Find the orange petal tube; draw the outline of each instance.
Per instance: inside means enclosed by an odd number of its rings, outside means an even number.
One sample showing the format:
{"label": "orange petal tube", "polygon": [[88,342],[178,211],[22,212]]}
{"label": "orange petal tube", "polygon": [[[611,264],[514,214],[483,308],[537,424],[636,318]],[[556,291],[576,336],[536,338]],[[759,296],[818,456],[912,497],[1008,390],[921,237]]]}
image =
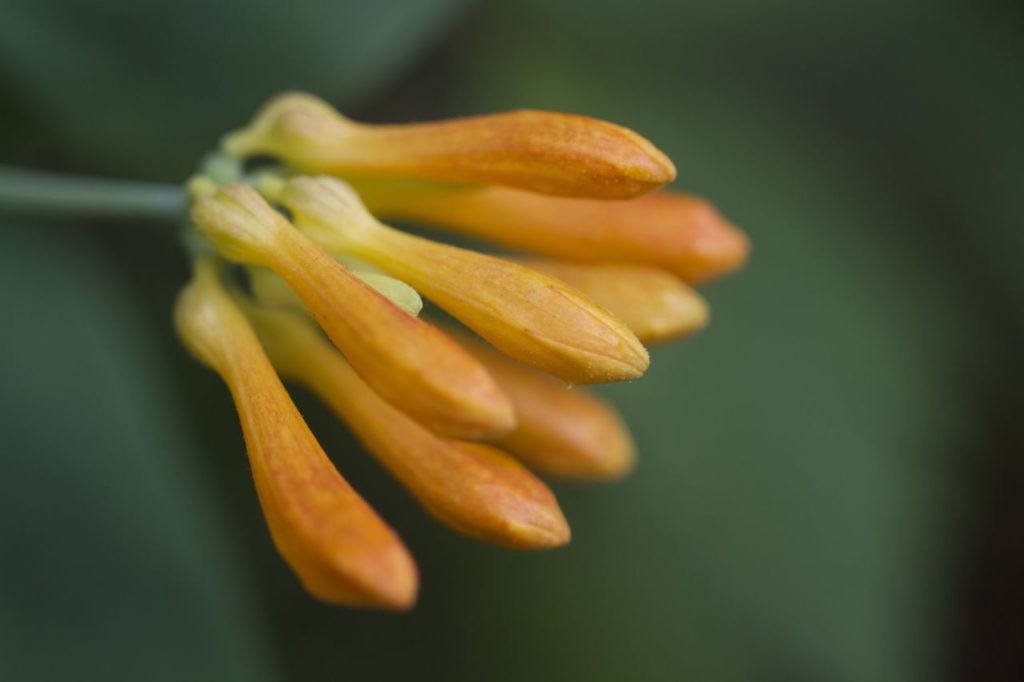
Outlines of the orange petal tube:
{"label": "orange petal tube", "polygon": [[527,266],[552,276],[572,286],[620,319],[645,343],[657,343],[689,334],[706,326],[709,319],[709,308],[702,296],[671,273],[652,267],[628,264],[581,264],[550,260],[532,259],[524,262]]}
{"label": "orange petal tube", "polygon": [[342,478],[320,447],[287,394],[245,318],[221,288],[214,265],[207,261],[198,263],[194,279],[180,294],[175,311],[175,322],[183,342],[198,359],[219,373],[231,391],[241,422],[257,492],[275,545],[310,593],[327,602],[405,610],[415,602],[419,576],[413,560],[397,535]]}
{"label": "orange petal tube", "polygon": [[295,214],[296,224],[326,249],[355,254],[414,286],[418,291],[509,355],[572,383],[597,383],[637,378],[648,368],[649,360],[646,350],[627,326],[563,283],[519,264],[409,235],[378,223],[364,208],[355,192],[340,180],[322,177],[297,177],[286,183],[280,195],[281,202]]}
{"label": "orange petal tube", "polygon": [[580,388],[570,388],[548,376],[508,359],[465,334],[449,331],[463,346],[482,361],[512,401],[517,415],[517,428],[494,443],[513,454],[529,466],[542,473],[560,478],[580,480],[609,480],[622,477],[632,469],[635,459],[635,447],[627,426],[612,406],[592,393]]}
{"label": "orange petal tube", "polygon": [[348,120],[323,101],[307,94],[286,93],[268,103],[247,128],[230,135],[223,141],[226,152],[238,156],[261,154],[275,155],[299,172],[505,185],[552,195],[621,199],[640,195],[674,180],[676,172],[672,162],[646,139],[627,128],[583,116],[526,110],[425,123],[401,125],[367,125]]}
{"label": "orange petal tube", "polygon": [[731,224],[704,198],[665,190],[627,201],[615,202],[547,197],[503,187],[455,188],[420,183],[360,182],[355,185],[370,211],[383,218],[404,219],[437,226],[484,239],[506,247],[572,261],[629,262],[654,265],[670,271],[689,283],[699,283],[733,272],[745,263],[750,246],[744,233]]}
{"label": "orange petal tube", "polygon": [[245,264],[269,267],[287,282],[360,375],[386,399],[435,430],[462,438],[477,439],[507,432],[515,425],[511,406],[482,366],[436,328],[410,315],[349,272],[297,230],[254,191],[245,185],[229,185],[196,200],[191,215],[198,228],[226,257]]}
{"label": "orange petal tube", "polygon": [[305,319],[293,312],[250,305],[245,307],[275,367],[285,375],[307,385],[345,421],[365,445],[434,516],[458,532],[505,546],[524,549],[543,549],[568,543],[570,530],[552,492],[517,461],[491,447],[438,437],[379,397]]}

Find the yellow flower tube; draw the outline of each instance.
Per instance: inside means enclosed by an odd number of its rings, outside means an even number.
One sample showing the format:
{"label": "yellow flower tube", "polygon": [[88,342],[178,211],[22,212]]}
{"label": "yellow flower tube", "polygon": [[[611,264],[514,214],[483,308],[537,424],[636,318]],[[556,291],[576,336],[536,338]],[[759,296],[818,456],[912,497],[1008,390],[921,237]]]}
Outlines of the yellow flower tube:
{"label": "yellow flower tube", "polygon": [[309,387],[343,419],[369,450],[433,515],[450,527],[469,536],[514,548],[541,549],[568,543],[570,530],[551,491],[519,463],[492,447],[439,437],[380,398],[306,320],[292,311],[249,305],[244,306],[275,367],[284,375]]}
{"label": "yellow flower tube", "polygon": [[299,172],[507,185],[545,194],[622,199],[642,194],[674,180],[677,171],[671,161],[645,138],[621,126],[583,116],[527,110],[426,123],[395,125],[367,125],[348,120],[320,99],[301,93],[286,93],[267,103],[247,128],[227,136],[223,146],[228,153],[238,156],[265,154],[276,156]]}
{"label": "yellow flower tube", "polygon": [[298,576],[305,589],[322,600],[344,604],[399,609],[411,608],[417,596],[418,574],[412,558],[396,534],[345,481],[329,461],[295,407],[270,364],[248,322],[220,286],[215,266],[207,260],[198,263],[193,281],[181,292],[175,310],[175,322],[182,340],[195,357],[218,373],[229,387],[240,418],[256,488],[275,545]]}
{"label": "yellow flower tube", "polygon": [[629,327],[641,342],[648,344],[662,342],[692,333],[707,325],[709,318],[708,304],[700,294],[673,275],[661,269],[635,264],[583,264],[541,259],[523,260],[525,265],[569,284],[620,319]]}
{"label": "yellow flower tube", "polygon": [[322,176],[316,178],[300,176],[285,182],[278,199],[294,213],[296,225],[327,250],[349,252],[372,263],[415,287],[418,291],[509,355],[572,383],[598,383],[637,378],[648,368],[649,360],[646,350],[626,325],[560,281],[510,261],[408,235],[381,224],[368,213],[353,190],[340,180]]}
{"label": "yellow flower tube", "polygon": [[550,197],[505,187],[455,187],[438,184],[359,180],[355,186],[370,211],[382,218],[416,221],[476,237],[510,248],[571,261],[604,262],[627,262],[657,266],[670,271],[689,283],[701,283],[729,273],[743,266],[751,249],[745,234],[725,219],[707,200],[691,195],[663,190],[626,201],[607,201]]}
{"label": "yellow flower tube", "polygon": [[517,419],[517,428],[492,442],[500,448],[511,453],[536,471],[559,478],[590,481],[619,479],[631,470],[635,461],[635,446],[627,426],[614,408],[598,396],[580,387],[569,387],[551,377],[509,359],[466,334],[449,330],[450,334],[485,365],[513,404]]}

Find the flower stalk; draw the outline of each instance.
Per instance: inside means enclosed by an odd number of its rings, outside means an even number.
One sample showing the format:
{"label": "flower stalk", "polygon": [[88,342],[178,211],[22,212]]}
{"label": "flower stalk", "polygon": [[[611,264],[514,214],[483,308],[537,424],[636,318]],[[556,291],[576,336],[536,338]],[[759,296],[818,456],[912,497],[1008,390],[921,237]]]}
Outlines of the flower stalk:
{"label": "flower stalk", "polygon": [[148,218],[178,222],[184,216],[187,204],[185,190],[178,185],[66,175],[0,166],[0,209],[45,216],[72,217]]}

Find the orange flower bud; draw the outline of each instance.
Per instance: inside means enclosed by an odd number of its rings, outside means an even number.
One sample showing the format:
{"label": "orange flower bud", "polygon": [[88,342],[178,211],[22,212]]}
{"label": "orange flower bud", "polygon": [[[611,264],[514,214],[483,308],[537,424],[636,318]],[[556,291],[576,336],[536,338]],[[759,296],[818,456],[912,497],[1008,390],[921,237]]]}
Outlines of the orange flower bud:
{"label": "orange flower bud", "polygon": [[509,403],[480,364],[437,329],[405,312],[344,268],[296,229],[249,187],[235,183],[196,200],[191,215],[198,228],[227,257],[241,263],[268,267],[284,279],[315,317],[320,325],[361,376],[389,401],[437,431],[472,439],[507,432],[515,423]]}
{"label": "orange flower bud", "polygon": [[676,172],[672,162],[646,139],[624,127],[582,116],[528,110],[408,125],[367,125],[348,120],[323,101],[307,94],[287,93],[270,101],[247,128],[230,135],[224,141],[225,150],[237,156],[267,154],[279,157],[291,167],[305,173],[316,173],[507,185],[545,194],[619,199],[636,196],[674,180]]}
{"label": "orange flower bud", "polygon": [[568,479],[587,480],[608,480],[622,477],[632,468],[635,458],[635,447],[627,426],[613,407],[599,397],[581,388],[570,388],[548,376],[505,358],[467,335],[449,331],[454,338],[482,361],[512,401],[517,415],[517,427],[507,435],[494,441],[496,445],[513,454],[529,466],[544,474]]}
{"label": "orange flower bud", "polygon": [[397,535],[346,482],[329,461],[288,396],[247,321],[218,283],[215,267],[208,261],[199,262],[193,282],[180,293],[174,317],[183,342],[198,359],[219,373],[231,391],[240,418],[257,492],[275,545],[310,593],[324,601],[396,609],[410,609],[416,598],[419,577],[413,560]]}
{"label": "orange flower bud", "polygon": [[274,365],[281,373],[310,387],[351,427],[370,452],[437,518],[454,529],[469,536],[506,546],[527,549],[541,549],[565,544],[569,539],[569,528],[551,491],[519,463],[491,447],[438,437],[379,397],[305,319],[291,312],[249,305],[245,307]]}
{"label": "orange flower bud", "polygon": [[507,354],[573,383],[593,383],[638,378],[650,362],[646,350],[624,324],[559,281],[519,264],[409,235],[380,224],[365,210],[354,191],[340,180],[323,177],[295,177],[284,186],[279,199],[294,213],[296,224],[326,249],[351,253],[374,264],[409,284]]}
{"label": "orange flower bud", "polygon": [[623,321],[641,341],[648,344],[663,341],[693,332],[704,327],[709,320],[709,310],[706,302],[700,294],[673,275],[663,270],[642,265],[622,264],[581,264],[550,260],[532,259],[524,262],[527,266],[550,275],[572,286]]}
{"label": "orange flower bud", "polygon": [[454,188],[428,184],[360,181],[356,186],[370,211],[382,217],[413,220],[471,235],[511,248],[574,261],[631,262],[659,266],[694,284],[729,273],[744,264],[750,247],[745,235],[721,216],[706,199],[665,190],[627,201],[607,201],[555,198],[500,187]]}

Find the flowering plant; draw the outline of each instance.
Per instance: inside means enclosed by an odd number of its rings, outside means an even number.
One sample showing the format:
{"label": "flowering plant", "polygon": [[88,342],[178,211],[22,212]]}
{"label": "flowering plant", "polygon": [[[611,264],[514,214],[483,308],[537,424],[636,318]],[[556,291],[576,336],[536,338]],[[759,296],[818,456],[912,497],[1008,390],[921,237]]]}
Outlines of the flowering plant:
{"label": "flowering plant", "polygon": [[[427,511],[459,533],[509,547],[538,550],[568,543],[570,529],[552,492],[530,469],[549,476],[587,480],[613,479],[629,472],[635,456],[631,434],[611,405],[575,385],[638,379],[649,366],[645,345],[683,336],[708,323],[708,305],[690,286],[733,270],[747,258],[747,240],[703,199],[657,189],[675,179],[673,163],[646,139],[625,128],[581,116],[525,111],[419,124],[376,126],[352,122],[315,97],[289,92],[270,101],[245,128],[227,135],[179,195],[138,187],[102,198],[102,191],[67,192],[85,208],[92,199],[133,212],[146,205],[172,216],[187,216],[186,239],[195,273],[175,305],[175,323],[185,347],[226,382],[238,412],[257,492],[274,544],[308,591],[323,601],[400,610],[415,603],[419,580],[415,562],[398,536],[342,477],[307,426],[278,377],[312,388]],[[478,237],[532,256],[502,258],[418,237],[385,224],[382,219],[407,220]],[[469,331],[424,319],[422,295]],[[47,199],[9,188],[26,203]]]}

